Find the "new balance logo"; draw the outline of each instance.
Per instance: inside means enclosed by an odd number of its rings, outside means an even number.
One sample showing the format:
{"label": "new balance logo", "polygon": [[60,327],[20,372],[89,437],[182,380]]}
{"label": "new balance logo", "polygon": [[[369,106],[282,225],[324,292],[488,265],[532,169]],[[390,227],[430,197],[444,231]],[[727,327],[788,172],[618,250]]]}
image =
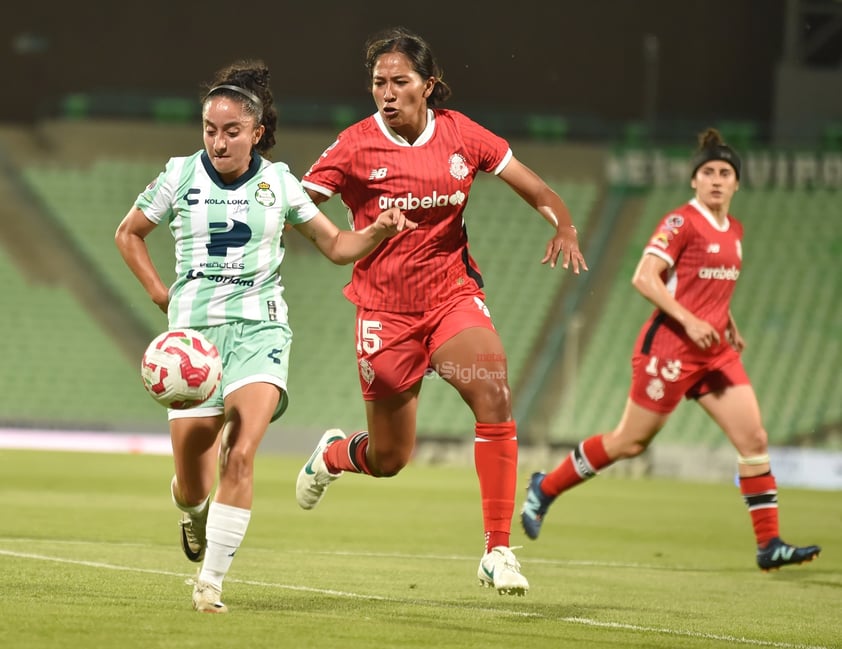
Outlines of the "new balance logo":
{"label": "new balance logo", "polygon": [[534,518],[540,521],[543,517],[541,510],[541,501],[538,495],[531,489],[527,492],[527,500],[523,510]]}
{"label": "new balance logo", "polygon": [[720,251],[720,245],[717,243],[710,243],[707,248],[707,252],[709,253],[718,254]]}
{"label": "new balance logo", "polygon": [[790,561],[795,551],[796,547],[785,545],[783,545],[775,549],[771,559],[773,562],[780,561]]}
{"label": "new balance logo", "polygon": [[369,180],[381,180],[386,178],[387,172],[387,168],[383,167],[384,168],[377,168],[372,170],[369,176]]}

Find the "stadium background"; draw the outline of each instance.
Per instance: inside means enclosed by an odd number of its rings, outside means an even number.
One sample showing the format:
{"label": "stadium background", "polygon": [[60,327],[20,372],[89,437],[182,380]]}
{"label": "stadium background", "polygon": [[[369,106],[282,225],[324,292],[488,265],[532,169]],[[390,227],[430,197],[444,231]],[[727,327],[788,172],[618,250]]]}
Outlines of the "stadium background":
{"label": "stadium background", "polygon": [[[199,149],[197,85],[234,58],[262,57],[271,67],[281,121],[274,155],[300,176],[341,127],[373,111],[362,66],[362,42],[373,30],[403,23],[428,38],[455,93],[449,104],[510,139],[515,155],[542,174],[571,206],[591,272],[578,279],[538,264],[549,231],[543,222],[499,180],[480,178],[465,215],[472,247],[486,279],[488,302],[507,349],[521,439],[540,458],[616,422],[625,400],[632,342],[650,307],[628,285],[641,248],[658,216],[689,197],[686,163],[698,130],[716,125],[746,159],[745,179],[732,210],[746,224],[745,261],[733,308],[749,347],[744,358],[758,392],[772,442],[796,471],[805,456],[835,485],[842,479],[842,382],[840,378],[842,319],[842,4],[832,0],[775,0],[523,2],[503,10],[491,4],[431,2],[400,8],[333,2],[293,6],[149,1],[142,6],[94,2],[45,8],[34,3],[21,5],[0,26],[5,91],[0,106],[0,281],[1,285],[0,442],[83,431],[90,436],[164,434],[165,415],[142,391],[137,369],[141,350],[166,324],[123,264],[113,244],[113,231],[138,193],[170,157]],[[295,336],[290,380],[291,408],[266,439],[265,449],[305,451],[324,427],[361,428],[365,422],[353,364],[353,309],[340,294],[350,269],[333,267],[293,233],[283,270]],[[694,476],[732,470],[733,458],[721,433],[694,407],[682,407],[635,470]],[[432,460],[465,450],[473,423],[455,392],[433,377],[424,383],[419,420],[420,452]],[[172,268],[170,235],[162,227],[149,238],[153,256],[163,270]],[[325,205],[339,224],[346,220],[337,201]]]}

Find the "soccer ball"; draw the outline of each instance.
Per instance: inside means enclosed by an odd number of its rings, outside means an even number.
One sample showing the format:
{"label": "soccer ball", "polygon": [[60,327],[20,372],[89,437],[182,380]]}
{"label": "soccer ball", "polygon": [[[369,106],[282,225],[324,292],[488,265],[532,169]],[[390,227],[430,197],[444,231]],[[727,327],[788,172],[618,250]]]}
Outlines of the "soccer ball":
{"label": "soccer ball", "polygon": [[195,407],[206,401],[215,391],[221,382],[222,366],[220,355],[215,345],[199,332],[185,328],[166,331],[152,340],[143,355],[141,365],[141,375],[145,388],[155,401],[166,407],[179,410]]}

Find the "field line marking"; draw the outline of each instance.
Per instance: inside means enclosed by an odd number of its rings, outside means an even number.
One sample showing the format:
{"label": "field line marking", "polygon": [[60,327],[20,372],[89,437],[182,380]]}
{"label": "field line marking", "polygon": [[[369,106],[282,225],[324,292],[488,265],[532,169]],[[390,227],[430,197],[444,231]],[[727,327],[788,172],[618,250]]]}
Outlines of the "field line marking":
{"label": "field line marking", "polygon": [[[603,621],[573,616],[554,617],[527,611],[512,611],[504,609],[469,606],[462,606],[461,608],[497,615],[503,614],[518,617],[526,617],[599,628],[625,630],[636,632],[716,641],[725,643],[779,649],[831,649],[823,646],[796,644],[691,631]],[[403,598],[396,598],[319,588],[231,578],[226,581],[242,584],[327,595],[353,599],[444,608],[451,608],[453,605],[427,600],[415,600]],[[190,575],[165,570],[141,568],[93,561],[73,559],[0,549],[0,555],[23,559],[28,559],[110,570],[186,578]]]}
{"label": "field line marking", "polygon": [[[339,557],[346,556],[374,558],[392,558],[412,560],[463,561],[474,561],[477,557],[464,555],[448,554],[450,555],[387,552],[329,551],[284,549],[289,554],[335,556]],[[631,562],[602,561],[596,560],[557,559],[530,557],[524,559],[524,563],[557,566],[574,566],[655,570],[691,570],[684,566],[668,566]],[[156,548],[162,546],[146,543],[118,542],[58,539],[51,539],[20,537],[0,537],[0,543],[30,543],[47,542],[52,545],[94,545],[98,546],[109,545],[120,547],[130,546]],[[276,552],[278,549],[251,548],[251,552]]]}

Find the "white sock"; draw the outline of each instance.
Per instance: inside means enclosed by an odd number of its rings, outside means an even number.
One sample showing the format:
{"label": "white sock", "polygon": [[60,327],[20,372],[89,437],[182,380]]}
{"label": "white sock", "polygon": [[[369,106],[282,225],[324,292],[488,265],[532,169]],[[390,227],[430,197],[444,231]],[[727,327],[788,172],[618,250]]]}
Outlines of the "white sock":
{"label": "white sock", "polygon": [[183,505],[179,503],[174,500],[177,508],[182,511],[188,514],[192,517],[195,518],[200,516],[207,510],[209,497],[202,502],[198,505],[194,506],[189,506]]}
{"label": "white sock", "polygon": [[199,580],[213,585],[221,590],[223,580],[230,567],[236,552],[240,547],[250,520],[251,511],[218,503],[212,502],[209,508],[206,531],[207,545],[205,556],[199,576]]}

